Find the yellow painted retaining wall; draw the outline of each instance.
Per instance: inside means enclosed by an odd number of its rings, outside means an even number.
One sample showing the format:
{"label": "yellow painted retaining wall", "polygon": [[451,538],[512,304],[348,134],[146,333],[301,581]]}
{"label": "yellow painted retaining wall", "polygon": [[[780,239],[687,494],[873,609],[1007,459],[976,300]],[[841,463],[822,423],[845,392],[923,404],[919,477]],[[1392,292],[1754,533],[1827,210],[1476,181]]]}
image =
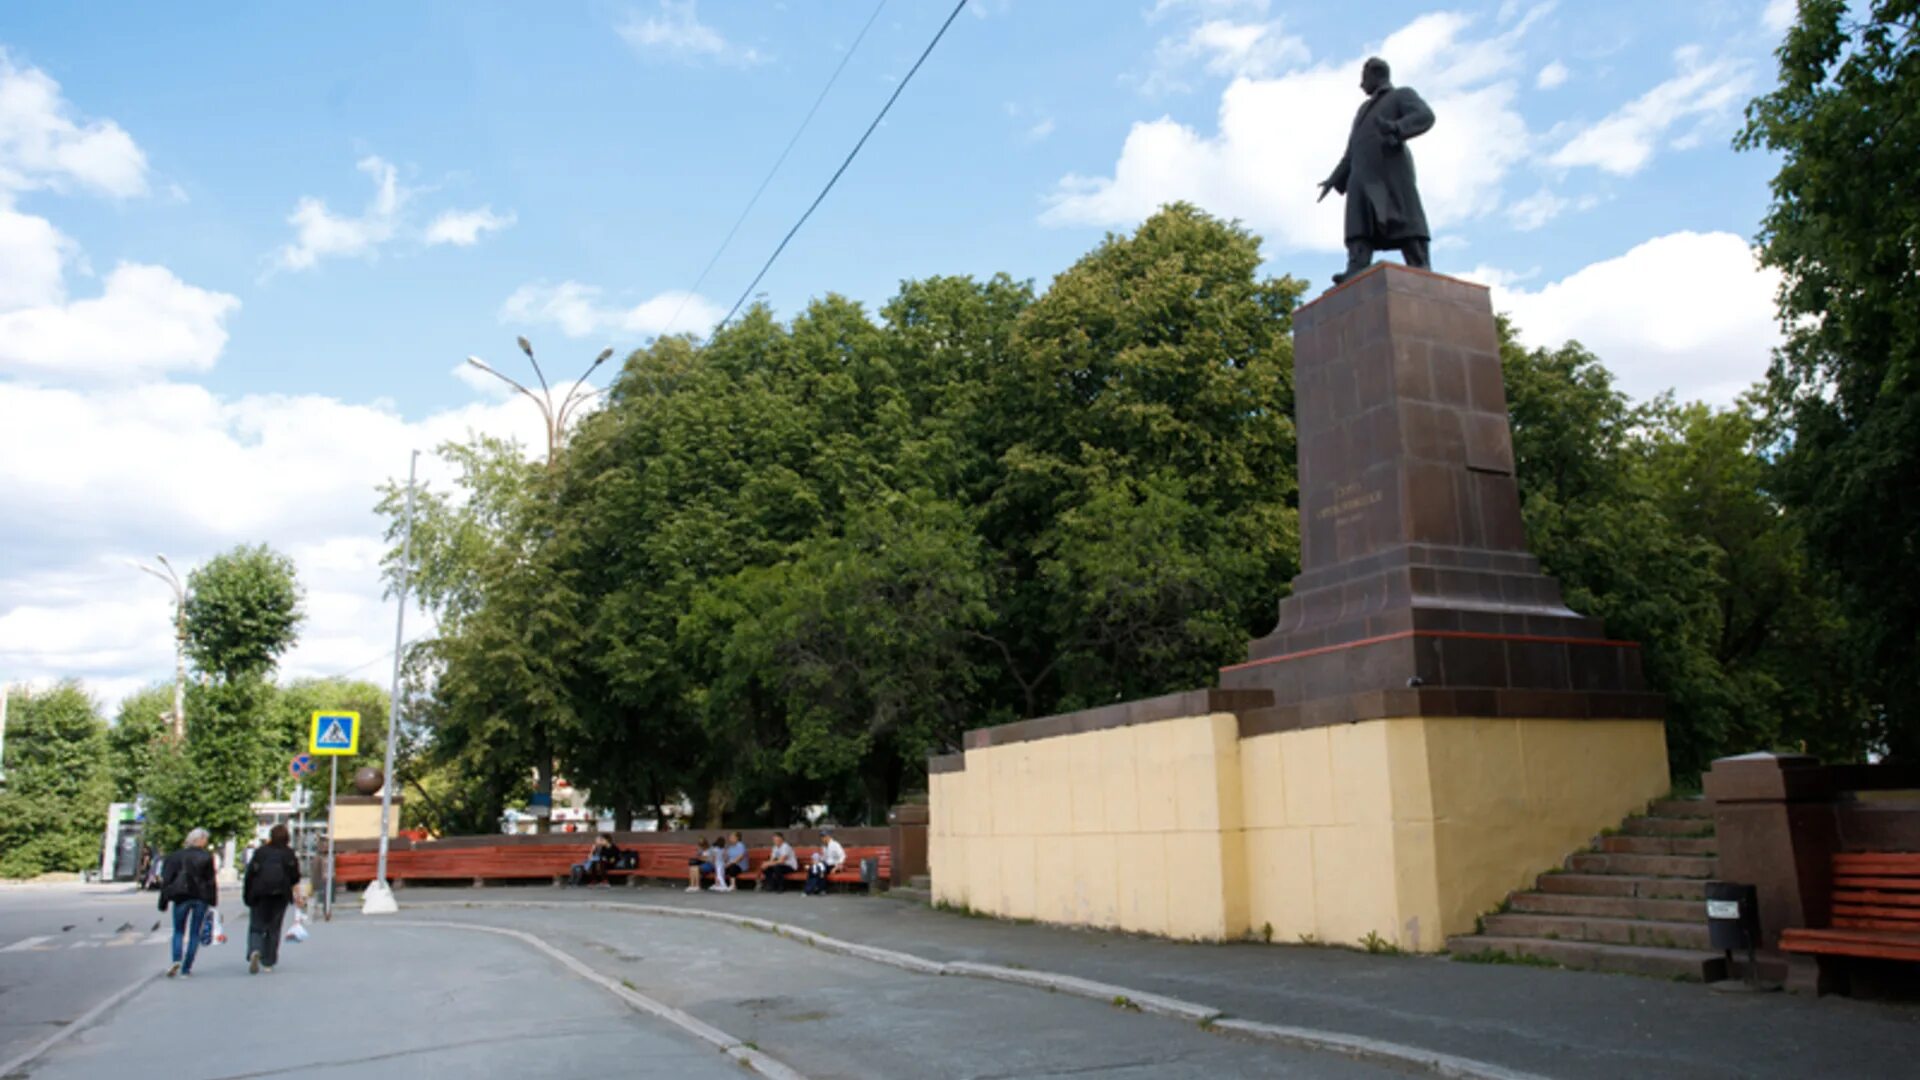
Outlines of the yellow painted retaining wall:
{"label": "yellow painted retaining wall", "polygon": [[1669,786],[1663,725],[1658,721],[1414,718],[1369,721],[1240,739],[1234,714],[1219,713],[968,750],[965,770],[931,775],[930,861],[935,899],[989,914],[1206,940],[1252,936],[1359,944],[1371,934],[1411,951],[1440,951],[1448,935],[1472,931],[1477,915]]}

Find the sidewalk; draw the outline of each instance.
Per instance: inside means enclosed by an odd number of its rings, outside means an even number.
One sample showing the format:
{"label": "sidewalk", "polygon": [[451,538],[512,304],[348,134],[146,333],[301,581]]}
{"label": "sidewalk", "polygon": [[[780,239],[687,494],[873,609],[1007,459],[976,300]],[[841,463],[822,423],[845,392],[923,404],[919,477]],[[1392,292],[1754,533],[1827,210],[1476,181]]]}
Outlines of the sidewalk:
{"label": "sidewalk", "polygon": [[1909,1074],[1920,1043],[1920,1007],[1783,995],[1725,995],[1696,984],[1518,966],[1470,964],[1434,957],[1373,955],[1342,949],[1293,946],[1192,944],[961,916],[889,898],[687,894],[678,889],[414,888],[396,894],[404,910],[432,911],[431,905],[506,902],[636,904],[705,908],[785,922],[845,940],[892,949],[939,961],[970,960],[1079,976],[1221,1008],[1231,1016],[1411,1044],[1517,1069],[1568,1078],[1889,1076]]}

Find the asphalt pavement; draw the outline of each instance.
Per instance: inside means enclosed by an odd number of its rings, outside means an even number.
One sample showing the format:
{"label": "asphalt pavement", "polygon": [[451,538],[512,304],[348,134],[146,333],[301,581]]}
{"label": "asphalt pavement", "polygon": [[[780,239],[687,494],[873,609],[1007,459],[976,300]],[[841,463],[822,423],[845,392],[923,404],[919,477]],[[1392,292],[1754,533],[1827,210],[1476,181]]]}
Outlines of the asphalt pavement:
{"label": "asphalt pavement", "polygon": [[[168,948],[155,929],[161,918],[152,893],[135,893],[130,886],[85,886],[77,885],[7,886],[0,889],[0,1062],[4,1062],[68,1024],[138,976],[165,965]],[[159,929],[170,930],[170,915]]]}

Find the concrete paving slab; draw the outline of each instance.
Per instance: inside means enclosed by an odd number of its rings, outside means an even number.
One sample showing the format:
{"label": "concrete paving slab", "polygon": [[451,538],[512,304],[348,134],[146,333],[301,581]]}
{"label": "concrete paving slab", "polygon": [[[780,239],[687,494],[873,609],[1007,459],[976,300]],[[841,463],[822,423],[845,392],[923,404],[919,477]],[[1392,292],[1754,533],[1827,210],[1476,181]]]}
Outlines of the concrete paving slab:
{"label": "concrete paving slab", "polygon": [[688,1012],[765,1051],[814,1079],[892,1076],[931,1078],[1037,1077],[1070,1074],[1174,1079],[1230,1076],[1379,1077],[1408,1075],[1404,1070],[1330,1054],[1209,1033],[1191,1021],[1145,1013],[1085,998],[1007,983],[923,974],[750,929],[695,920],[596,911],[457,908],[421,910],[416,918],[517,928],[536,934],[646,994]]}
{"label": "concrete paving slab", "polygon": [[611,889],[498,888],[482,890],[424,888],[401,891],[400,903],[506,900],[684,905],[788,922],[837,937],[935,960],[1011,964],[1127,986],[1224,1010],[1226,1016],[1407,1044],[1545,1076],[1610,1080],[1620,1076],[1685,1078],[1720,1077],[1894,1076],[1907,1074],[1920,1041],[1920,1007],[1833,998],[1719,995],[1698,986],[1632,976],[1455,962],[1435,957],[1371,955],[1342,949],[1254,944],[1208,945],[960,916],[905,902],[851,895],[812,898],[744,893],[716,896],[659,888]]}
{"label": "concrete paving slab", "polygon": [[489,1076],[571,1076],[652,1075],[739,1080],[741,1065],[663,1023],[634,1013],[621,1002],[512,940],[422,927],[372,928],[338,920],[316,927],[311,941],[283,947],[280,968],[271,975],[248,976],[242,945],[233,942],[202,956],[192,979],[157,980],[27,1069],[30,1080],[109,1080],[142,1075],[211,1080],[274,1076],[329,1078],[405,1075],[411,1080]]}

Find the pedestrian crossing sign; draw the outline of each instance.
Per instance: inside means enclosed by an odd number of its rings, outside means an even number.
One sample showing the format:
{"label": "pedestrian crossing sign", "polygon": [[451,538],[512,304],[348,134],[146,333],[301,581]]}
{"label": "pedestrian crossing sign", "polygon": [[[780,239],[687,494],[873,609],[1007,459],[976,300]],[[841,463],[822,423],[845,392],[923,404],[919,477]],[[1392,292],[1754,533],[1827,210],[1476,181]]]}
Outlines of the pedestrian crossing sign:
{"label": "pedestrian crossing sign", "polygon": [[352,756],[357,753],[358,738],[360,729],[360,717],[357,712],[345,711],[316,711],[312,714],[309,752],[314,755]]}

